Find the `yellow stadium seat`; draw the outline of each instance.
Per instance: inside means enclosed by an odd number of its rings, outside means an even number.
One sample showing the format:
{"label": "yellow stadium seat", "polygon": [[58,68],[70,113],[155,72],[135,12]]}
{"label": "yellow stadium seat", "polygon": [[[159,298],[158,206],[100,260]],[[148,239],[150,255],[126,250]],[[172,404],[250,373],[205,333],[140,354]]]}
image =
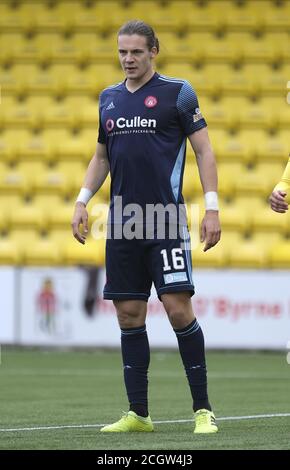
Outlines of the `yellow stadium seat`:
{"label": "yellow stadium seat", "polygon": [[[254,30],[259,30],[265,27],[265,10],[269,8],[270,2],[267,0],[259,0],[257,1],[246,2],[243,4],[238,4],[238,2],[225,2],[224,7],[221,11],[223,15],[223,22],[226,27],[232,30],[245,30],[249,31]],[[220,2],[215,2],[218,4]]]}
{"label": "yellow stadium seat", "polygon": [[181,62],[191,62],[195,59],[200,58],[199,51],[196,43],[192,41],[188,34],[184,37],[180,38],[174,31],[170,30],[171,31],[161,31],[157,33],[159,41],[160,49],[160,55],[156,58],[169,64],[173,61],[178,63]]}
{"label": "yellow stadium seat", "polygon": [[37,173],[34,178],[33,187],[38,193],[56,193],[66,195],[72,194],[80,188],[84,177],[85,171],[81,162],[75,161],[70,162],[61,162],[56,166],[52,168],[43,167],[42,170]]}
{"label": "yellow stadium seat", "polygon": [[44,216],[41,211],[36,205],[32,204],[24,204],[16,209],[18,210],[13,211],[10,216],[11,225],[13,229],[28,228],[40,229],[44,228],[46,222]]}
{"label": "yellow stadium seat", "polygon": [[244,211],[240,208],[234,203],[225,205],[220,203],[220,221],[223,232],[225,230],[229,231],[232,230],[236,230],[242,232],[244,232],[249,229],[249,212]]}
{"label": "yellow stadium seat", "polygon": [[277,230],[267,231],[268,232],[263,231],[259,231],[255,230],[253,233],[256,242],[261,246],[262,246],[265,251],[267,255],[267,262],[269,262],[269,255],[273,246],[279,244],[277,243],[282,243],[286,240],[282,233],[278,232]]}
{"label": "yellow stadium seat", "polygon": [[264,173],[259,167],[257,167],[251,170],[244,169],[238,176],[236,183],[236,190],[239,195],[255,195],[263,197],[267,197],[272,186],[269,182],[269,174],[265,169]]}
{"label": "yellow stadium seat", "polygon": [[170,78],[171,77],[183,79],[188,80],[190,83],[193,79],[194,75],[194,70],[193,66],[189,63],[187,62],[183,62],[185,63],[169,63],[165,65],[162,69],[161,75],[164,75]]}
{"label": "yellow stadium seat", "polygon": [[82,96],[70,96],[64,101],[66,101],[65,105],[69,111],[70,119],[70,123],[71,127],[75,126],[95,128],[93,129],[98,130],[99,118],[99,105],[96,97]]}
{"label": "yellow stadium seat", "polygon": [[117,36],[116,32],[114,32],[108,36],[96,35],[94,31],[89,33],[76,34],[72,40],[73,46],[75,50],[75,61],[79,63],[93,62],[97,62],[101,64],[105,63],[112,64],[118,63],[118,55]]}
{"label": "yellow stadium seat", "polygon": [[45,266],[58,265],[63,263],[63,259],[61,257],[61,251],[58,246],[54,241],[49,238],[40,238],[33,243],[29,245],[24,248],[24,262],[30,265],[40,265]]}
{"label": "yellow stadium seat", "polygon": [[96,197],[101,199],[103,201],[107,201],[109,198],[110,194],[111,178],[109,173],[106,179],[101,187],[97,193],[97,195]]}
{"label": "yellow stadium seat", "polygon": [[268,30],[278,31],[278,32],[282,31],[289,32],[290,24],[290,6],[289,1],[283,1],[281,5],[276,5],[278,4],[272,1],[265,11],[265,24]]}
{"label": "yellow stadium seat", "polygon": [[22,254],[21,251],[16,243],[8,237],[8,238],[4,237],[6,238],[0,238],[0,264],[3,265],[9,265],[20,264],[23,260]]}
{"label": "yellow stadium seat", "polygon": [[192,42],[195,42],[196,47],[200,49],[200,55],[204,61],[217,63],[218,62],[223,63],[223,62],[227,63],[236,62],[238,55],[238,51],[235,43],[231,39],[229,35],[225,34],[218,36],[212,33],[206,32],[202,31],[204,32],[192,33],[188,35]]}
{"label": "yellow stadium seat", "polygon": [[105,240],[94,240],[90,238],[87,240],[85,245],[80,244],[74,239],[67,244],[64,249],[64,258],[67,264],[71,265],[80,264],[103,266],[104,265],[105,249]]}
{"label": "yellow stadium seat", "polygon": [[280,32],[270,33],[266,31],[264,34],[257,36],[245,31],[243,32],[232,32],[228,34],[228,39],[232,44],[236,54],[236,58],[244,61],[259,62],[273,63],[282,60],[288,61],[286,60],[289,55],[289,51],[287,51],[287,46],[288,40],[286,32]]}
{"label": "yellow stadium seat", "polygon": [[[203,5],[200,5],[196,2],[192,2],[186,7],[184,7],[184,25],[187,29],[191,30],[200,31],[214,31],[219,29],[223,26],[224,22],[223,20],[226,9],[228,5],[225,0],[221,0],[218,2],[207,2]],[[175,2],[177,7],[179,2]]]}
{"label": "yellow stadium seat", "polygon": [[[26,161],[40,161],[53,160],[55,156],[56,150],[56,140],[52,139],[53,133],[49,131],[45,131],[38,134],[31,134],[30,132],[21,130],[21,131],[18,130],[14,132],[14,137],[17,141],[17,152],[16,154],[19,160]],[[60,131],[57,132],[60,134]]]}
{"label": "yellow stadium seat", "polygon": [[27,15],[25,15],[25,7],[23,3],[19,8],[13,8],[10,2],[0,2],[0,31],[13,32],[18,31],[26,25],[27,19]]}
{"label": "yellow stadium seat", "polygon": [[68,175],[54,168],[51,169],[45,168],[42,172],[36,175],[33,185],[33,188],[37,193],[42,192],[46,193],[50,191],[59,193],[60,194],[69,194],[73,191],[74,185],[74,181],[70,179]]}
{"label": "yellow stadium seat", "polygon": [[290,75],[289,56],[287,64],[283,64],[280,68],[276,70],[271,68],[266,76],[261,77],[261,81],[260,86],[264,92],[269,93],[267,94],[276,93],[279,95],[284,92],[286,85]]}
{"label": "yellow stadium seat", "polygon": [[115,17],[125,10],[128,15],[128,10],[124,8],[120,8],[119,3],[115,0],[109,0],[107,1],[101,0],[97,2],[92,2],[89,6],[84,2],[76,2],[75,6],[74,17],[74,27],[76,31],[94,32],[95,31],[109,31],[116,26]]}
{"label": "yellow stadium seat", "polygon": [[[235,198],[231,203],[235,209],[238,214],[243,214],[246,219],[247,223],[244,227],[243,233],[251,233],[253,229],[253,221],[255,218],[256,214],[262,211],[266,208],[268,208],[268,205],[264,197],[260,195],[251,194],[250,192],[249,194],[245,193],[237,193]],[[222,208],[221,210],[221,217],[222,215]]]}
{"label": "yellow stadium seat", "polygon": [[0,125],[2,121],[2,126],[6,128],[13,127],[21,127],[26,128],[27,126],[31,127],[33,124],[33,118],[31,106],[28,100],[23,101],[25,102],[20,102],[16,100],[11,96],[6,96],[2,98],[1,104]]}
{"label": "yellow stadium seat", "polygon": [[277,213],[271,210],[269,206],[261,210],[256,212],[253,218],[253,226],[255,230],[260,231],[266,231],[264,232],[276,230],[279,234],[288,234],[290,231],[290,221],[288,215]]}
{"label": "yellow stadium seat", "polygon": [[14,243],[17,248],[18,252],[23,256],[23,252],[25,247],[33,244],[38,240],[39,236],[39,232],[35,229],[30,227],[24,226],[20,227],[19,227],[12,229],[9,233],[9,239]]}
{"label": "yellow stadium seat", "polygon": [[[204,116],[206,121],[211,129],[212,127],[224,129],[227,128],[231,128],[238,124],[239,125],[238,114],[241,108],[245,101],[245,98],[241,97],[224,97],[218,100],[211,99],[210,97],[203,96],[199,99],[199,103],[201,111]],[[210,129],[209,133],[211,133]]]}
{"label": "yellow stadium seat", "polygon": [[14,192],[9,192],[5,191],[4,193],[0,192],[0,229],[4,231],[4,232],[10,229],[10,224],[11,214],[15,212],[22,206],[23,202],[22,196],[18,193]]}
{"label": "yellow stadium seat", "polygon": [[204,243],[199,245],[197,248],[193,249],[191,254],[192,258],[193,271],[200,268],[218,268],[226,266],[228,261],[228,245],[223,242],[221,239],[218,244],[205,252],[203,251]]}
{"label": "yellow stadium seat", "polygon": [[261,162],[263,161],[259,162],[256,168],[257,172],[260,176],[261,179],[264,179],[267,184],[268,189],[268,193],[265,197],[269,196],[277,182],[280,181],[281,175],[282,175],[285,168],[285,162],[277,161],[279,162],[273,161],[274,162],[267,161],[269,162]]}
{"label": "yellow stadium seat", "polygon": [[[286,129],[285,130],[290,128],[290,120],[289,105],[287,101],[281,96],[280,98],[275,100],[275,104],[277,107],[277,120],[279,124],[279,128],[282,130]],[[288,87],[289,89],[290,87],[290,82]]]}
{"label": "yellow stadium seat", "polygon": [[268,129],[277,128],[283,118],[281,115],[281,109],[283,109],[283,103],[278,99],[274,97],[262,97],[258,101],[246,100],[244,104],[239,108],[238,113],[238,117],[240,124],[243,128],[249,128],[253,129],[258,127],[266,130]]}
{"label": "yellow stadium seat", "polygon": [[74,159],[75,160],[69,161],[59,161],[57,167],[56,165],[56,170],[63,174],[67,176],[74,190],[78,190],[80,187],[84,179],[87,168],[87,164],[86,163],[85,165],[83,161],[79,161]]}
{"label": "yellow stadium seat", "polygon": [[201,188],[198,175],[198,168],[196,163],[191,157],[191,155],[188,155],[187,161],[184,172],[183,183],[183,195],[186,201],[191,200],[195,196],[197,191]]}
{"label": "yellow stadium seat", "polygon": [[235,196],[237,179],[234,175],[239,175],[243,170],[243,164],[236,159],[233,158],[232,161],[222,162],[218,164],[218,170],[219,192],[221,196],[233,198]]}
{"label": "yellow stadium seat", "polygon": [[290,268],[290,241],[288,240],[283,242],[280,242],[273,246],[270,251],[269,254],[269,258],[270,266],[273,268]]}
{"label": "yellow stadium seat", "polygon": [[0,152],[2,161],[11,162],[15,162],[18,160],[20,151],[21,142],[26,141],[30,134],[26,130],[20,129],[10,129],[3,132],[0,136]]}
{"label": "yellow stadium seat", "polygon": [[23,80],[21,80],[20,75],[21,74],[17,74],[17,66],[12,66],[14,67],[4,68],[0,68],[0,77],[1,91],[1,95],[5,95],[4,96],[8,94],[15,93],[22,87],[23,87]]}
{"label": "yellow stadium seat", "polygon": [[[41,96],[33,95],[29,97],[28,104],[31,111],[31,115],[32,127],[41,126],[43,130],[52,127],[61,127],[65,128],[68,127],[72,127],[75,123],[75,117],[68,105],[69,98],[64,99],[60,101],[54,100],[52,96],[45,95]],[[84,102],[86,97],[82,97]]]}
{"label": "yellow stadium seat", "polygon": [[48,218],[50,212],[55,211],[53,212],[57,212],[57,208],[63,205],[65,201],[63,196],[55,191],[56,192],[49,191],[45,192],[44,190],[39,193],[34,193],[33,196],[33,202],[36,206],[40,208],[41,212]]}
{"label": "yellow stadium seat", "polygon": [[[97,135],[97,129],[84,129],[79,134],[73,135],[67,131],[63,130],[57,130],[50,131],[51,138],[55,137],[58,140],[53,140],[57,142],[56,147],[56,160],[60,162],[63,161],[73,161],[86,162],[90,160],[95,152],[96,147]],[[63,135],[60,135],[58,139],[58,134],[58,133]]]}
{"label": "yellow stadium seat", "polygon": [[[13,64],[13,62],[21,57],[21,51],[23,51],[25,41],[22,35],[18,33],[4,33],[2,28],[0,27],[1,34],[0,35],[0,65],[4,64],[9,63]],[[1,19],[0,22],[1,24]]]}
{"label": "yellow stadium seat", "polygon": [[19,170],[19,168],[7,168],[2,171],[0,166],[0,193],[9,193],[18,192],[24,194],[30,192],[30,182],[28,177]]}
{"label": "yellow stadium seat", "polygon": [[258,161],[265,161],[278,162],[285,163],[285,159],[289,153],[289,135],[288,131],[279,131],[274,136],[265,134],[263,138],[257,140],[255,144],[256,148],[256,153]]}
{"label": "yellow stadium seat", "polygon": [[30,7],[30,12],[31,20],[37,29],[40,30],[50,32],[70,30],[75,24],[76,18],[76,3],[72,2],[66,2],[58,1],[53,8],[49,8],[43,3],[29,4],[28,2],[28,7]]}
{"label": "yellow stadium seat", "polygon": [[138,17],[143,19],[153,26],[155,29],[167,31],[184,31],[186,15],[191,7],[191,3],[187,1],[181,0],[177,2],[171,2],[163,6],[153,0],[142,0],[133,3],[133,9],[129,10],[131,14],[131,18]]}
{"label": "yellow stadium seat", "polygon": [[246,96],[250,96],[258,90],[258,85],[256,85],[256,79],[254,75],[251,70],[248,70],[249,65],[242,65],[237,68],[235,68],[229,65],[221,64],[212,64],[207,67],[209,74],[210,72],[217,81],[218,89],[224,93],[241,95]]}
{"label": "yellow stadium seat", "polygon": [[262,132],[257,130],[241,131],[236,134],[232,135],[222,130],[212,129],[209,133],[212,144],[218,160],[220,162],[242,162],[246,163],[254,161],[255,157],[255,150],[256,140],[259,135],[263,135]]}
{"label": "yellow stadium seat", "polygon": [[256,241],[254,237],[251,239],[247,239],[240,237],[237,241],[231,244],[229,248],[229,263],[231,267],[252,268],[261,268],[266,266],[267,262],[267,249]]}
{"label": "yellow stadium seat", "polygon": [[[62,83],[61,78],[57,75],[60,66],[54,65],[48,69],[43,69],[39,67],[35,64],[25,64],[21,65],[14,66],[15,71],[15,75],[20,87],[26,90],[30,93],[52,93],[62,87]],[[61,66],[62,68],[63,77],[65,77],[65,73],[70,73],[69,66],[64,69],[65,66]]]}
{"label": "yellow stadium seat", "polygon": [[49,224],[50,228],[61,227],[66,227],[67,229],[70,228],[71,223],[74,209],[74,204],[66,204],[62,203],[64,204],[60,204],[55,207],[48,209],[48,214]]}

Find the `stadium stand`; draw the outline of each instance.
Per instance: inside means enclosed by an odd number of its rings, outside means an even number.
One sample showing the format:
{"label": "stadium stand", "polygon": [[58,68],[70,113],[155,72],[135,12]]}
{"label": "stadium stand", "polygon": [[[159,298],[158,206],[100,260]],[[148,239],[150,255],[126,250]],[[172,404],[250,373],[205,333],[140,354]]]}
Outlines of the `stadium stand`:
{"label": "stadium stand", "polygon": [[[60,265],[67,264],[96,264],[101,267],[104,262],[104,241],[90,238],[84,249],[71,237],[70,224],[74,201],[82,181],[86,166],[94,151],[98,126],[98,97],[103,88],[123,79],[117,60],[116,31],[127,19],[140,18],[152,24],[159,36],[161,52],[157,60],[158,71],[163,74],[190,80],[198,95],[201,109],[208,122],[210,136],[218,162],[221,217],[223,232],[220,245],[204,254],[195,231],[192,256],[195,264],[202,267],[290,267],[290,217],[271,212],[266,200],[282,173],[289,151],[289,134],[290,114],[286,99],[286,88],[290,75],[290,2],[285,0],[126,0],[74,0],[2,0],[0,4],[0,80],[1,90],[0,125],[0,264]],[[203,210],[202,194],[193,153],[189,146],[184,179],[184,195],[187,203],[201,204],[200,215]],[[105,223],[106,211],[97,214],[92,204],[109,201],[109,177],[89,208],[92,226],[98,216]]]}

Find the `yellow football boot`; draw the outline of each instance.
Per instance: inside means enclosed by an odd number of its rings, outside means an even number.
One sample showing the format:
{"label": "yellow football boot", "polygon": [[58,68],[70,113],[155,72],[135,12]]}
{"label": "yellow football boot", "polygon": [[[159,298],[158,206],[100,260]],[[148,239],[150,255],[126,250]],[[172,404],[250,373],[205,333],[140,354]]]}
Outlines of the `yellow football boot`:
{"label": "yellow football boot", "polygon": [[201,410],[197,410],[194,414],[195,420],[195,426],[194,433],[199,434],[214,433],[218,432],[218,428],[216,422],[215,417],[213,412],[206,409],[199,409]]}
{"label": "yellow football boot", "polygon": [[103,432],[152,432],[154,429],[150,416],[144,417],[138,416],[134,411],[130,411],[124,414],[121,419],[114,423],[113,424],[104,426],[100,431]]}

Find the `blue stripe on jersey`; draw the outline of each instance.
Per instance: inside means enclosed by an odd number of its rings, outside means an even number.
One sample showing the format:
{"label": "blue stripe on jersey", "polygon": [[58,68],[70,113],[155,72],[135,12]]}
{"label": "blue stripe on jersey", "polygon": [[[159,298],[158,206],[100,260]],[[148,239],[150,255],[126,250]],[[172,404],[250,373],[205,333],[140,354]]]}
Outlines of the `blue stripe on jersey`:
{"label": "blue stripe on jersey", "polygon": [[160,80],[166,81],[168,82],[184,84],[185,82],[185,80],[179,79],[175,79],[175,78],[162,75],[161,75],[157,78]]}
{"label": "blue stripe on jersey", "polygon": [[195,110],[195,108],[198,108],[198,103],[196,95],[190,84],[188,82],[184,82],[184,83],[179,92],[176,105],[177,105],[177,108],[180,113],[186,113],[186,112]]}
{"label": "blue stripe on jersey", "polygon": [[176,201],[178,201],[178,197],[180,188],[180,183],[181,177],[185,151],[186,139],[184,139],[180,148],[170,179],[172,191],[174,195]]}
{"label": "blue stripe on jersey", "polygon": [[188,230],[183,227],[184,246],[185,248],[186,261],[189,278],[190,281],[193,286],[192,270],[191,255],[191,249],[189,239],[190,236]]}

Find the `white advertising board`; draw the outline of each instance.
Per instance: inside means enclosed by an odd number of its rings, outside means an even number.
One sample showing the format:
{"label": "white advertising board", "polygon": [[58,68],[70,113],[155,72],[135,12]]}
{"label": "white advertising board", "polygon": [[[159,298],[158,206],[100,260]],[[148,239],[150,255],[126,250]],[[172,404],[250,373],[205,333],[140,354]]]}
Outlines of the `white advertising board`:
{"label": "white advertising board", "polygon": [[[196,293],[192,300],[195,313],[204,331],[207,348],[230,348],[285,349],[290,337],[290,291],[289,287],[290,273],[286,271],[267,271],[205,270],[194,274]],[[89,271],[82,268],[24,268],[21,274],[21,313],[20,338],[22,344],[86,346],[119,346],[120,334],[113,303],[102,299],[102,293],[105,277],[104,269],[97,272],[97,296],[94,308],[90,310],[84,306],[88,290]],[[158,347],[177,347],[176,337],[153,287],[148,307],[147,327],[150,345]]]}
{"label": "white advertising board", "polygon": [[15,268],[11,267],[0,267],[0,344],[3,343],[7,344],[15,342],[15,311],[16,289],[15,282],[16,276],[16,272]]}

